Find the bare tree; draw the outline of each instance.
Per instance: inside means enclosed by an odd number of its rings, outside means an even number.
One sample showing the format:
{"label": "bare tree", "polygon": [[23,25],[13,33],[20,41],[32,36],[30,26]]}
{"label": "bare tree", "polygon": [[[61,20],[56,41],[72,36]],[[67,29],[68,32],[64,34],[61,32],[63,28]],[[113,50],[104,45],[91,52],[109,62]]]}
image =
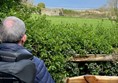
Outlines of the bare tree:
{"label": "bare tree", "polygon": [[118,0],[108,0],[108,5],[107,6],[109,11],[109,15],[110,19],[115,21],[118,22]]}

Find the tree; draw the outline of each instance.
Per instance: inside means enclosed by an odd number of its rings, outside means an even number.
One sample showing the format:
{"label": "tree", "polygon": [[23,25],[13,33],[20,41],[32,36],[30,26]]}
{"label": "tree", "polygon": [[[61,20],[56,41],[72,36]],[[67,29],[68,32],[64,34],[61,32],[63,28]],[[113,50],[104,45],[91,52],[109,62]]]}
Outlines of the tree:
{"label": "tree", "polygon": [[19,0],[0,0],[0,12],[8,12],[11,8],[15,7],[14,8],[19,5],[21,1]]}
{"label": "tree", "polygon": [[19,0],[0,0],[0,20],[6,17],[7,16],[16,16],[25,20],[25,19],[29,18],[32,12],[30,8],[29,8],[25,5],[21,3],[23,1]]}
{"label": "tree", "polygon": [[41,3],[38,3],[37,7],[41,9],[44,8],[45,8],[45,4],[43,2],[39,2]]}
{"label": "tree", "polygon": [[108,0],[108,4],[109,14],[110,19],[115,21],[118,22],[118,0]]}

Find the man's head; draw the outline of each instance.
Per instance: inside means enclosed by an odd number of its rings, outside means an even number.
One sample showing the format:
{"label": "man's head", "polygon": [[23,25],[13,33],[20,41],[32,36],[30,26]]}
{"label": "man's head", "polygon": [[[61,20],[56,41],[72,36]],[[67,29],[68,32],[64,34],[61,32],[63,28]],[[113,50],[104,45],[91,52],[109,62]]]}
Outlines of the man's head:
{"label": "man's head", "polygon": [[25,34],[26,30],[24,22],[20,19],[16,17],[12,16],[5,18],[2,22],[1,26],[0,27],[0,32],[1,42],[4,43],[16,43],[23,44],[26,40],[26,35]]}

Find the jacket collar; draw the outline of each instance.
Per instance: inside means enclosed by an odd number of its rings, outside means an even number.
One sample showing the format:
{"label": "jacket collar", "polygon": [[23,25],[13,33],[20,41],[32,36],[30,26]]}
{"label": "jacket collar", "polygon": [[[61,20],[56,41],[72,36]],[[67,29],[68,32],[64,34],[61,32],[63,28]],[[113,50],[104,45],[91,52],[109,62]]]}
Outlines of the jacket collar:
{"label": "jacket collar", "polygon": [[24,49],[24,47],[20,45],[13,43],[4,43],[0,44],[0,50],[12,51],[16,51],[20,49]]}

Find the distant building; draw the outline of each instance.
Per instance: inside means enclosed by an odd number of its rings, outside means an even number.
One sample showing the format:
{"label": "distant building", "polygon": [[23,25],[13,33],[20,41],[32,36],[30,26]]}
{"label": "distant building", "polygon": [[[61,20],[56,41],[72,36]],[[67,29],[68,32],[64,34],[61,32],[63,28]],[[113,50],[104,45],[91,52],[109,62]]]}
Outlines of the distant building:
{"label": "distant building", "polygon": [[42,9],[41,10],[41,15],[56,16],[62,16],[63,14],[63,13],[62,9],[50,9],[44,8]]}

